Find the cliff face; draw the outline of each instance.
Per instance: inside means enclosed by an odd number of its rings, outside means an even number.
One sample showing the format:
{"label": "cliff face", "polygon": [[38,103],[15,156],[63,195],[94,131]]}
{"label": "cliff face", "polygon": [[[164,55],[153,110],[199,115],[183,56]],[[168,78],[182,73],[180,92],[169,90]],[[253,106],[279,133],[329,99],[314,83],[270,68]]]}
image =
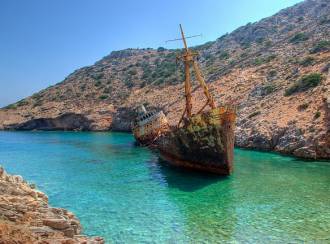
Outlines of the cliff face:
{"label": "cliff face", "polygon": [[89,243],[100,244],[104,243],[103,239],[99,237],[91,238],[81,235],[82,228],[79,221],[72,213],[65,209],[49,207],[48,202],[48,197],[44,194],[25,182],[21,176],[8,175],[0,165],[0,243]]}
{"label": "cliff face", "polygon": [[[248,24],[214,41],[193,48],[200,53],[200,64],[206,79],[218,103],[234,103],[238,105],[238,117],[236,133],[236,145],[242,147],[271,150],[308,158],[330,158],[329,110],[330,102],[330,79],[328,74],[330,65],[330,3],[326,0],[307,0],[299,4],[281,11],[275,15],[252,24]],[[175,55],[181,50],[167,50],[161,47],[157,50],[151,49],[129,49],[113,52],[91,66],[82,68],[72,73],[64,81],[0,110],[0,129],[53,129],[88,130],[128,130],[133,108],[138,104],[143,103],[155,108],[163,109],[171,123],[176,123],[181,115],[184,105],[182,66],[175,63]],[[195,112],[205,103],[201,89],[196,89],[193,94]],[[74,118],[79,115],[79,122],[64,122],[63,117]]]}

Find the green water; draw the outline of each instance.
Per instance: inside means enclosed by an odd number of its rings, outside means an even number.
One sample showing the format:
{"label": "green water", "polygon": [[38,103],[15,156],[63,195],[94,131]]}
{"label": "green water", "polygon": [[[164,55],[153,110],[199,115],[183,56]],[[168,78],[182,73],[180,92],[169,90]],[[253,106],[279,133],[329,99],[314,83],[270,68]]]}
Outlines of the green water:
{"label": "green water", "polygon": [[99,235],[105,237],[108,243],[304,243],[330,243],[330,162],[310,162],[273,154],[235,149],[235,171],[232,176],[224,178],[184,171],[159,163],[157,155],[147,149],[135,147],[133,137],[129,134],[115,133],[37,132],[0,132],[0,164],[4,165],[8,172],[21,175],[28,180],[38,185],[40,189],[48,194],[52,205],[70,209],[79,217],[87,235]]}

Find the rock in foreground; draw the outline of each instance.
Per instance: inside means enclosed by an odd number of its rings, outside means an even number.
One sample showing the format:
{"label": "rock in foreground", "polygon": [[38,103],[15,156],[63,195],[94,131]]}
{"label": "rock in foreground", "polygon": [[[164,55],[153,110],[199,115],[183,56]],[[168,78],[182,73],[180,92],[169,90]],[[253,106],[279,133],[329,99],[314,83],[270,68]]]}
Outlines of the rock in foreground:
{"label": "rock in foreground", "polygon": [[105,241],[99,237],[89,237],[81,235],[82,229],[81,224],[74,214],[65,209],[59,208],[53,208],[48,205],[48,197],[43,193],[35,189],[30,185],[20,176],[8,175],[0,165],[0,243],[76,243],[86,243],[101,244]]}

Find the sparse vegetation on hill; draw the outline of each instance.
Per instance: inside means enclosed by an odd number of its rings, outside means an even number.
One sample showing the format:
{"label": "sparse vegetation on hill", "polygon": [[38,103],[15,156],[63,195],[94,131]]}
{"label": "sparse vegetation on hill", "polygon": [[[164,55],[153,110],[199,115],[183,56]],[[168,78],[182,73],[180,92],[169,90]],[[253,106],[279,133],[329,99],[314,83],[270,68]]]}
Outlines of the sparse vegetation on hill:
{"label": "sparse vegetation on hill", "polygon": [[[329,98],[329,80],[325,79],[330,67],[330,51],[329,47],[330,33],[330,6],[327,0],[307,0],[290,8],[281,11],[275,15],[254,23],[247,24],[215,40],[192,48],[199,53],[198,59],[205,78],[218,103],[234,103],[238,105],[238,117],[236,131],[236,145],[244,147],[259,148],[278,151],[304,157],[330,157],[326,140],[329,136],[327,130],[329,125],[325,103]],[[176,57],[179,51],[158,47],[160,48],[129,49],[114,51],[93,65],[76,70],[63,81],[17,103],[8,106],[0,111],[0,127],[9,129],[16,128],[23,122],[32,123],[38,118],[56,118],[67,113],[78,113],[87,117],[92,130],[129,130],[134,107],[141,103],[148,103],[150,107],[164,110],[171,123],[175,124],[182,114],[184,105],[183,84],[183,67],[180,63],[176,64]],[[202,90],[196,90],[198,83],[193,76],[193,97],[194,109],[198,110],[205,103]],[[315,121],[314,114],[320,110],[320,116]],[[298,106],[306,103],[310,105],[304,109]]]}
{"label": "sparse vegetation on hill", "polygon": [[290,43],[296,44],[302,42],[307,41],[309,37],[306,33],[298,33],[296,34],[290,39]]}
{"label": "sparse vegetation on hill", "polygon": [[297,81],[292,85],[285,91],[285,95],[288,96],[293,94],[299,92],[305,91],[320,84],[320,81],[321,83],[323,77],[322,76],[320,73],[313,73],[303,77]]}
{"label": "sparse vegetation on hill", "polygon": [[304,103],[298,106],[298,111],[302,111],[307,109],[309,106],[309,104],[308,103]]}
{"label": "sparse vegetation on hill", "polygon": [[300,65],[304,66],[305,67],[309,66],[313,64],[315,60],[313,57],[307,56],[309,57],[304,58],[301,62],[300,60]]}
{"label": "sparse vegetation on hill", "polygon": [[324,51],[329,51],[330,49],[330,41],[322,40],[323,41],[319,41],[311,50],[311,53],[316,53]]}
{"label": "sparse vegetation on hill", "polygon": [[260,111],[256,111],[252,113],[247,117],[250,119],[261,114],[261,112]]}
{"label": "sparse vegetation on hill", "polygon": [[314,114],[314,119],[318,119],[321,115],[321,113],[322,112],[318,111]]}

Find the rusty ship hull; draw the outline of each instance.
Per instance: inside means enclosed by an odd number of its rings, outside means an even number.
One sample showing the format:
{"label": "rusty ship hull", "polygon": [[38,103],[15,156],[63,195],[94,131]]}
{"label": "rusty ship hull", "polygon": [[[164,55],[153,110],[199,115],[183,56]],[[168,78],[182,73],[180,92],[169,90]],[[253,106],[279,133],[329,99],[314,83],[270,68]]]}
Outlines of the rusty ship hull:
{"label": "rusty ship hull", "polygon": [[179,128],[173,129],[163,134],[156,140],[157,148],[159,149],[161,157],[164,159],[170,164],[194,170],[203,171],[224,175],[230,175],[233,170],[234,131],[236,114],[234,108],[228,107],[219,107],[203,113],[192,116],[188,122],[183,126]]}

